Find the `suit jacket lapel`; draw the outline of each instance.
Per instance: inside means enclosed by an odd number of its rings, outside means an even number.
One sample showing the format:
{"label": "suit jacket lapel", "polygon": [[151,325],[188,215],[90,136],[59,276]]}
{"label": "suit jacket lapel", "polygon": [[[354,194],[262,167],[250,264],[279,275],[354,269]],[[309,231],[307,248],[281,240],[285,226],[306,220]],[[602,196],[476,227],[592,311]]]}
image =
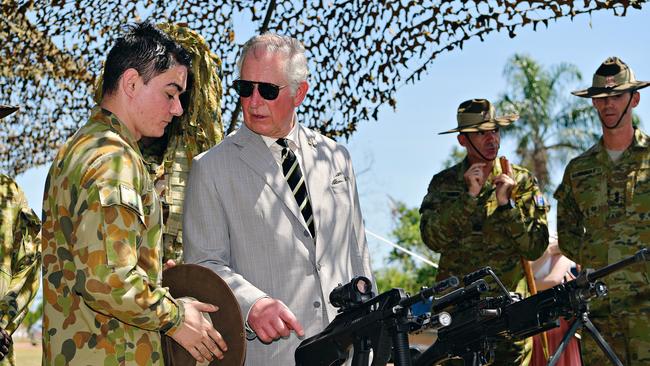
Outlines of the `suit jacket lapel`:
{"label": "suit jacket lapel", "polygon": [[242,147],[240,156],[244,163],[248,165],[254,172],[264,179],[274,192],[306,229],[308,229],[301,214],[295,198],[292,193],[280,168],[274,159],[271,153],[261,137],[250,130],[243,124],[237,133],[233,142]]}

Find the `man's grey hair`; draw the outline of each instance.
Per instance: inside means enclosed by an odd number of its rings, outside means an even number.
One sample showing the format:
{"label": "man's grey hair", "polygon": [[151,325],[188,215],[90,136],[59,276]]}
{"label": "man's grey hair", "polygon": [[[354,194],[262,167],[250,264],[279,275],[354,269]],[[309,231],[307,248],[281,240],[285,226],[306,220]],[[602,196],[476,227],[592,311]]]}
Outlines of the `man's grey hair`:
{"label": "man's grey hair", "polygon": [[301,82],[306,81],[309,75],[305,53],[305,49],[301,42],[294,38],[280,35],[270,32],[263,33],[265,34],[255,36],[248,40],[243,46],[237,62],[238,71],[240,75],[245,58],[252,52],[258,49],[264,50],[271,53],[283,54],[287,57],[287,61],[285,65],[285,71],[291,92],[294,95],[298,87]]}

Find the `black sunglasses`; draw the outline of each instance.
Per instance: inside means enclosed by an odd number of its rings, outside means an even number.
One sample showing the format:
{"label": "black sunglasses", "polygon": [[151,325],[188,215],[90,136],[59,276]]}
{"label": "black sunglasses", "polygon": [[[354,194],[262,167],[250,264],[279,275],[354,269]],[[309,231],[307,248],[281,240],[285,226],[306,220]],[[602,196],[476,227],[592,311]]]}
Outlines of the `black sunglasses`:
{"label": "black sunglasses", "polygon": [[254,85],[257,85],[260,96],[266,100],[273,100],[277,98],[280,90],[288,85],[280,86],[276,85],[272,83],[262,82],[258,82],[239,79],[234,81],[234,87],[239,96],[246,98],[251,96],[254,89]]}

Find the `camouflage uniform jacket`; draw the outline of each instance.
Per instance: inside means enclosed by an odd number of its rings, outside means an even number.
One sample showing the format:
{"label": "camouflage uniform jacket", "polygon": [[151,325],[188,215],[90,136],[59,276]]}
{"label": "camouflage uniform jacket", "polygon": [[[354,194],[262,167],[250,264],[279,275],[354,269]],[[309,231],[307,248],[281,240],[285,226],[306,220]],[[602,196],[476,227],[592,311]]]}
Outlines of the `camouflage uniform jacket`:
{"label": "camouflage uniform jacket", "polygon": [[98,107],[93,110],[88,123],[66,142],[53,161],[46,183],[43,205],[43,274],[44,308],[43,331],[44,365],[162,365],[161,332],[171,335],[179,327],[184,311],[161,284],[162,258],[161,236],[162,228],[161,206],[135,140],[123,124],[111,113]]}
{"label": "camouflage uniform jacket", "polygon": [[441,254],[439,273],[438,278],[444,278],[450,275],[462,276],[485,266],[490,266],[508,289],[514,290],[523,273],[520,263],[520,255],[532,260],[539,257],[544,251],[548,243],[548,232],[546,216],[548,208],[536,181],[527,170],[516,165],[512,165],[516,185],[513,191],[514,208],[495,211],[498,206],[495,191],[496,187],[491,183],[492,177],[501,174],[500,164],[495,164],[491,175],[486,181],[477,197],[470,196],[463,175],[469,167],[467,157],[464,161],[435,175],[430,182],[427,194],[424,198],[420,209],[421,217],[420,228],[423,241],[431,249]]}
{"label": "camouflage uniform jacket", "polygon": [[[40,221],[28,205],[24,193],[12,179],[0,173],[0,253],[1,257],[0,270],[0,327],[6,330],[9,334],[13,333],[27,313],[29,304],[35,295],[39,285],[40,275]],[[12,364],[9,356],[0,365]]]}
{"label": "camouflage uniform jacket", "polygon": [[[562,182],[554,194],[558,202],[558,224],[559,246],[566,255],[586,267],[598,269],[633,254],[638,250],[650,245],[650,138],[640,130],[636,128],[632,143],[616,162],[612,162],[603,144],[602,140],[584,153],[571,161],[565,170]],[[610,289],[607,298],[611,307],[609,311],[619,314],[641,312],[650,312],[650,264],[645,263],[645,268],[641,265],[634,265],[607,277],[605,281]]]}

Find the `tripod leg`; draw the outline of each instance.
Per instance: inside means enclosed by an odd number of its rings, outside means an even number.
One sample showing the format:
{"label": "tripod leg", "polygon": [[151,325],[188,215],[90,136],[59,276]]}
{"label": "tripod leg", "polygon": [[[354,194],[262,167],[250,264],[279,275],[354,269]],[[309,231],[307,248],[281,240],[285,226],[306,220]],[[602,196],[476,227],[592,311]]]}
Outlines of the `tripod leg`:
{"label": "tripod leg", "polygon": [[623,366],[622,362],[621,362],[612,349],[599,332],[587,316],[587,314],[583,314],[582,319],[585,328],[590,334],[594,340],[598,345],[601,349],[607,356],[613,365],[619,366]]}
{"label": "tripod leg", "polygon": [[566,332],[561,341],[558,348],[549,361],[547,366],[555,366],[559,360],[563,352],[566,348],[568,346],[569,342],[574,335],[578,328],[583,325],[582,319],[576,319],[571,326],[570,329]]}

